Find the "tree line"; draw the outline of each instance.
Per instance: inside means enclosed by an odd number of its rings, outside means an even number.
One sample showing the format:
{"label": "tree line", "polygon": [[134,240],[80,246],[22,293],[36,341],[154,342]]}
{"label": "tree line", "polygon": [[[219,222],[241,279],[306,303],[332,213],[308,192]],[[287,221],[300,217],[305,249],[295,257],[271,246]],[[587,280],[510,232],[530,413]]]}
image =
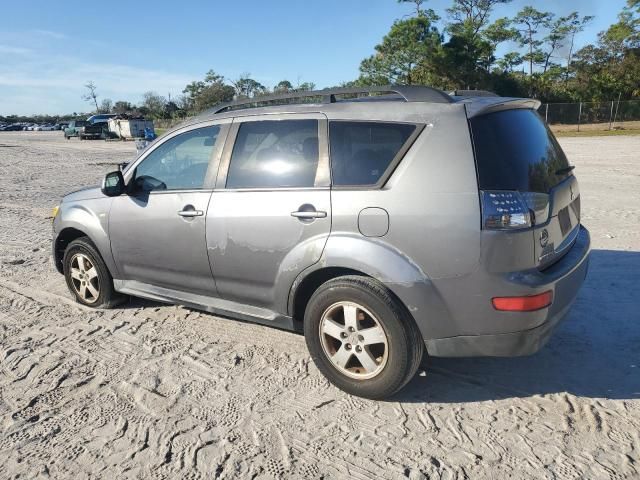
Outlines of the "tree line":
{"label": "tree line", "polygon": [[[511,17],[495,15],[513,0],[454,0],[444,13],[427,8],[426,0],[395,0],[411,5],[411,14],[393,22],[389,31],[374,48],[374,53],[361,61],[358,78],[336,85],[344,87],[394,84],[427,85],[447,90],[489,90],[504,96],[539,98],[544,103],[563,102],[627,100],[640,97],[640,0],[629,0],[612,26],[598,34],[594,42],[576,49],[576,36],[593,21],[593,17],[580,15],[577,11],[563,16],[527,5]],[[219,103],[241,98],[252,98],[271,93],[283,93],[315,89],[315,83],[307,82],[294,84],[286,79],[269,89],[246,73],[235,79],[226,79],[211,69],[203,79],[189,83],[177,97],[164,96],[152,91],[146,92],[138,105],[122,100],[99,99],[97,88],[93,82],[87,82],[83,97],[95,112],[140,115],[156,119],[174,119],[196,114]],[[53,121],[61,117],[12,117],[0,117],[3,121]],[[75,113],[64,118],[73,118],[79,114]]]}
{"label": "tree line", "polygon": [[[515,16],[492,19],[510,0],[454,0],[443,16],[424,6],[425,0],[397,0],[401,3],[411,3],[414,7],[412,15],[394,22],[390,30],[375,48],[375,53],[360,63],[360,76],[348,85],[367,85],[391,83],[432,85],[446,90],[467,89],[490,90],[505,96],[527,96],[550,102],[604,101],[616,99],[631,99],[640,95],[640,0],[629,0],[613,25],[599,33],[595,42],[576,50],[575,39],[594,19],[590,16],[581,16],[577,11],[564,16],[525,5]],[[506,52],[499,57],[498,51]]]}

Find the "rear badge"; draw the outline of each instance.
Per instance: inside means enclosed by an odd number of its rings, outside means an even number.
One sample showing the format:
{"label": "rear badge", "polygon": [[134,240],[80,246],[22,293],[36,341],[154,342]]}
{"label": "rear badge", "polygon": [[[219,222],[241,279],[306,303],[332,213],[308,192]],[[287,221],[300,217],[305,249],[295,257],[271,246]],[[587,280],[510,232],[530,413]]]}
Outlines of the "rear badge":
{"label": "rear badge", "polygon": [[549,235],[547,229],[543,229],[540,235],[540,244],[542,248],[546,247],[548,243],[549,237]]}

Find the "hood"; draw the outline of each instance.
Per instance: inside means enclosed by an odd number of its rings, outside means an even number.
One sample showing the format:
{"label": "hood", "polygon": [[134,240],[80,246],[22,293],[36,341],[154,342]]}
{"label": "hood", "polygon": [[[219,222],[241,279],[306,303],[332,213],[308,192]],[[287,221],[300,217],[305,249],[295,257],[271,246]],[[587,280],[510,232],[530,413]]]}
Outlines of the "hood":
{"label": "hood", "polygon": [[104,196],[101,191],[100,187],[93,186],[91,187],[87,187],[68,193],[64,195],[62,200],[63,202],[74,201],[78,201],[99,198],[105,197]]}

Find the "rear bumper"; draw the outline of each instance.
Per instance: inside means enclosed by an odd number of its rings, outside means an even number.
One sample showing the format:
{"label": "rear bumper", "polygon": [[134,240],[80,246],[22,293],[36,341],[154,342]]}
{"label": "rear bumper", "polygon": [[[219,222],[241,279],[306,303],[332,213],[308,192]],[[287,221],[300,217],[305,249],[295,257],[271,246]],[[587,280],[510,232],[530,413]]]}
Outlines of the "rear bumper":
{"label": "rear bumper", "polygon": [[[552,305],[537,313],[545,312],[545,321],[534,328],[515,332],[479,335],[464,335],[445,338],[425,340],[427,351],[431,356],[446,357],[491,356],[519,356],[533,354],[545,345],[555,328],[567,315],[583,283],[587,273],[590,248],[590,239],[589,232],[581,226],[580,231],[572,248],[560,261],[544,271],[524,272],[517,282],[537,290],[554,290],[554,300]],[[528,315],[528,313],[518,313],[514,315]]]}

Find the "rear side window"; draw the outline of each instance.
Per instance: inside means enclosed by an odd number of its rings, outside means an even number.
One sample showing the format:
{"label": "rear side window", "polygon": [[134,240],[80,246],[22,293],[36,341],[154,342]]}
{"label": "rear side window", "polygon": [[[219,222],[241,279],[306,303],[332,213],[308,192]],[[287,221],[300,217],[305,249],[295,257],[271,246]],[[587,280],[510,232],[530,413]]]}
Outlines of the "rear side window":
{"label": "rear side window", "polygon": [[332,121],[329,125],[332,184],[338,186],[364,186],[376,184],[390,166],[393,160],[407,142],[417,127],[412,124],[370,122]]}
{"label": "rear side window", "polygon": [[276,120],[268,121],[245,122],[241,124],[233,150],[226,182],[226,188],[275,188],[298,187],[313,187],[319,158],[318,120]]}
{"label": "rear side window", "polygon": [[516,109],[492,113],[472,118],[470,122],[475,150],[480,190],[511,190],[523,192],[533,192],[546,193],[569,175],[567,158],[555,138],[535,111],[527,109]]}

